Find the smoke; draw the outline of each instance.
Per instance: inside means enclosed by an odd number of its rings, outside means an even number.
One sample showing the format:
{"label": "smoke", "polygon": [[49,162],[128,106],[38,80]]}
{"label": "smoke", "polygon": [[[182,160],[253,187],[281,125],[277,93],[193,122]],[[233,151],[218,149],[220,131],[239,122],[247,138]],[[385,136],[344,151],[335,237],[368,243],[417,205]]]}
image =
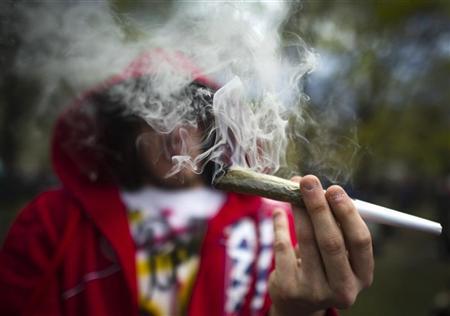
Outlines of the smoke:
{"label": "smoke", "polygon": [[[127,112],[139,115],[156,131],[163,136],[178,133],[179,151],[164,150],[164,155],[169,155],[174,164],[168,175],[176,174],[186,166],[200,173],[208,161],[213,161],[221,168],[231,165],[240,165],[257,171],[273,173],[286,164],[286,151],[291,137],[299,136],[288,132],[289,121],[301,122],[302,106],[307,98],[302,91],[302,77],[315,67],[315,53],[296,35],[282,36],[283,27],[296,7],[296,3],[289,1],[253,1],[249,2],[221,1],[178,2],[171,6],[166,20],[156,19],[152,14],[151,1],[137,13],[118,14],[108,2],[44,1],[36,3],[17,5],[20,23],[21,45],[16,66],[18,72],[39,78],[45,86],[42,104],[46,104],[53,94],[63,86],[75,94],[99,84],[112,75],[123,74],[125,68],[128,76],[145,75],[138,83],[117,85],[111,91],[112,97],[128,105]],[[193,100],[208,99],[204,110],[212,115],[214,123],[208,130],[203,146],[210,143],[207,151],[194,155],[186,142],[189,128],[198,128],[198,118],[193,115]],[[207,87],[192,91],[186,88],[192,80],[201,74],[220,88],[214,93]]]}
{"label": "smoke", "polygon": [[17,2],[14,10],[17,15],[16,28],[15,32],[19,34],[20,48],[18,52],[15,65],[18,73],[39,79],[44,86],[45,92],[42,97],[45,102],[64,84],[75,94],[87,89],[100,82],[109,76],[121,72],[135,55],[138,50],[139,43],[130,42],[123,25],[127,22],[116,14],[105,1],[49,1],[35,2]]}

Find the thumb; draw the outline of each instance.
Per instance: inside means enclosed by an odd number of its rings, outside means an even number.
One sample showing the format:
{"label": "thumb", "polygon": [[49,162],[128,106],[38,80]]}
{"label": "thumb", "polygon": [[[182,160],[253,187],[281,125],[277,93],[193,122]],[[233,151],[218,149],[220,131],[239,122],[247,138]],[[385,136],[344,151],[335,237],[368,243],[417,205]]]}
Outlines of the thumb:
{"label": "thumb", "polygon": [[280,208],[276,208],[273,213],[274,237],[275,268],[284,272],[288,273],[293,272],[296,266],[296,258],[294,249],[292,245],[290,235],[289,224],[287,216],[286,211]]}

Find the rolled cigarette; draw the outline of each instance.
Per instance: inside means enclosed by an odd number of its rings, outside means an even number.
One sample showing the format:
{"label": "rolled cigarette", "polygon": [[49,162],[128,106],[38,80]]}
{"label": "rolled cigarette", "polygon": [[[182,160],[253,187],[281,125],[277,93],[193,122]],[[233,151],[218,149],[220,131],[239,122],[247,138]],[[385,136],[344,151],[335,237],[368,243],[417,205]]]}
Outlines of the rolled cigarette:
{"label": "rolled cigarette", "polygon": [[[302,206],[303,204],[301,197],[299,184],[291,181],[274,176],[258,173],[247,169],[236,167],[231,167],[223,174],[214,178],[213,185],[218,189],[240,193],[260,196],[276,200],[283,201]],[[438,235],[442,233],[442,227],[439,223],[370,203],[355,199],[353,203],[363,219],[368,222],[378,223],[382,224],[413,229]]]}

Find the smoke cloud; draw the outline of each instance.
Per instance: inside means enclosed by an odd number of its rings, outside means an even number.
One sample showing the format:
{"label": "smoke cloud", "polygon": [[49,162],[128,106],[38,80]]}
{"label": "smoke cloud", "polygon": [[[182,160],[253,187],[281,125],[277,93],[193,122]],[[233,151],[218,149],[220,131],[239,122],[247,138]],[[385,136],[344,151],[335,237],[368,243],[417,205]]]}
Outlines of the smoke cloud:
{"label": "smoke cloud", "polygon": [[[140,83],[139,92],[125,84],[119,85],[110,92],[129,106],[127,111],[139,115],[155,130],[161,134],[179,133],[179,152],[166,151],[162,154],[171,155],[173,167],[168,175],[175,174],[187,166],[200,173],[207,162],[213,161],[219,166],[237,165],[272,174],[286,165],[286,152],[290,139],[300,136],[289,132],[289,121],[301,122],[302,106],[307,98],[302,91],[302,78],[315,67],[316,54],[296,35],[282,36],[283,27],[298,4],[289,1],[213,2],[177,2],[171,6],[164,22],[152,15],[151,2],[137,13],[120,14],[106,1],[87,2],[83,1],[43,1],[38,3],[16,5],[21,45],[16,66],[17,72],[39,78],[45,87],[41,104],[47,104],[52,95],[63,86],[74,94],[104,82],[105,78],[122,73],[126,68],[130,72],[138,71],[147,75]],[[191,157],[192,150],[183,142],[188,138],[187,127],[197,127],[198,119],[192,116],[192,100],[200,96],[213,99],[207,110],[213,115],[214,124],[204,142],[211,144],[207,151]],[[200,73],[220,88],[214,94],[207,88],[194,91],[187,91],[186,86]]]}

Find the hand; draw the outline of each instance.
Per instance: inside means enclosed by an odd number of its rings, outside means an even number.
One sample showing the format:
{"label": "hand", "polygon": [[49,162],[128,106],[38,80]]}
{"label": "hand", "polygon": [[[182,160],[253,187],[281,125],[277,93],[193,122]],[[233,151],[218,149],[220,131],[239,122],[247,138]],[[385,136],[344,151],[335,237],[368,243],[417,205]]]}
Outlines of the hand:
{"label": "hand", "polygon": [[351,200],[342,188],[338,186],[332,186],[324,193],[320,182],[315,176],[306,176],[302,178],[296,177],[291,180],[300,182],[301,192],[307,210],[294,207],[294,212],[297,238],[299,246],[294,250],[291,243],[287,216],[283,210],[275,210],[274,217],[275,242],[274,246],[275,256],[275,268],[269,278],[269,292],[273,302],[272,313],[276,315],[323,315],[324,310],[331,307],[342,309],[350,307],[361,290],[372,284],[374,264],[370,232],[354,206]]}

